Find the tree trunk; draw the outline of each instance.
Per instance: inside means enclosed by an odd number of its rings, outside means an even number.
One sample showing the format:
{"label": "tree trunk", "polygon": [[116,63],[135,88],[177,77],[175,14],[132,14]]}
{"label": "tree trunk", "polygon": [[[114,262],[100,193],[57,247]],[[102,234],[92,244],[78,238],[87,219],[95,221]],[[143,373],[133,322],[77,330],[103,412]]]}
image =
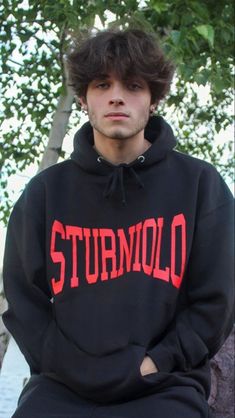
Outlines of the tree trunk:
{"label": "tree trunk", "polygon": [[44,152],[38,171],[40,171],[56,163],[60,155],[61,150],[66,131],[68,124],[72,106],[74,95],[72,89],[68,86],[66,89],[66,94],[60,96],[57,108],[54,115],[49,137],[48,144]]}
{"label": "tree trunk", "polygon": [[211,367],[212,385],[209,403],[213,418],[234,418],[234,342],[235,326],[232,332],[219,352],[215,356],[211,361]]}

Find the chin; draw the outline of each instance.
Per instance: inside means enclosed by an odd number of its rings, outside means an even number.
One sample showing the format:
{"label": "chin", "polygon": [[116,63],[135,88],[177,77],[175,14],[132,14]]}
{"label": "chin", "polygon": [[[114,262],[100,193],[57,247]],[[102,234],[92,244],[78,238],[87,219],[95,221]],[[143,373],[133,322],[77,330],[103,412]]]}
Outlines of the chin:
{"label": "chin", "polygon": [[124,140],[129,138],[129,135],[121,134],[116,134],[118,135],[114,135],[110,136],[110,139],[117,140]]}
{"label": "chin", "polygon": [[106,136],[112,139],[116,140],[120,140],[129,138],[131,136],[126,132],[125,132],[118,130],[113,131],[107,132]]}

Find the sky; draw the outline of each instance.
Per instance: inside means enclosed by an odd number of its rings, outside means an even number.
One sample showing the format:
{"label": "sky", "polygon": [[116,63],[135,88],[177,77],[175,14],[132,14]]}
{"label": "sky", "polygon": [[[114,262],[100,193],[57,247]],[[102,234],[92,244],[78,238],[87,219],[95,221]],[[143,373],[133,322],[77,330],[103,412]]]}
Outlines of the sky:
{"label": "sky", "polygon": [[[34,163],[24,170],[24,172],[13,175],[9,178],[8,188],[13,202],[17,200],[25,186],[32,176],[34,176],[37,172],[37,167]],[[72,150],[73,144],[73,138],[75,131],[88,119],[83,115],[81,118],[80,123],[72,130],[69,133],[65,138],[63,145],[63,149],[66,153],[66,155],[68,158]],[[0,222],[0,271],[1,268],[4,250],[5,238],[6,233],[6,229]],[[221,132],[217,135],[216,140],[217,143],[227,141],[225,140],[233,137],[233,126],[229,126],[224,132]],[[197,87],[199,96],[201,101],[201,105],[207,102],[209,92],[206,87],[201,86],[201,88]],[[102,27],[101,23],[98,18],[95,23],[95,27],[99,28]],[[233,193],[233,186],[230,181],[228,184]],[[109,20],[112,21],[114,15],[110,14]],[[7,123],[5,128],[7,130]],[[171,121],[168,119],[169,123]],[[142,3],[144,4],[144,0]]]}

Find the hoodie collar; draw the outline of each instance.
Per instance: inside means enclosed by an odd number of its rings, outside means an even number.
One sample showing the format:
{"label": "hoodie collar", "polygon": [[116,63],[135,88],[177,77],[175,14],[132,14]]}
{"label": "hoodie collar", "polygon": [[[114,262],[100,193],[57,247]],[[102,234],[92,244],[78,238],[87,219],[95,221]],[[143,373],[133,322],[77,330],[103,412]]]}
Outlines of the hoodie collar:
{"label": "hoodie collar", "polygon": [[104,197],[110,198],[117,193],[121,198],[122,204],[126,205],[126,178],[131,177],[135,183],[137,188],[143,188],[144,185],[140,177],[141,170],[160,161],[166,157],[169,152],[173,149],[176,143],[171,127],[167,124],[163,118],[158,116],[150,118],[144,133],[145,137],[152,145],[142,155],[138,156],[135,160],[128,164],[121,164],[115,165],[107,161],[101,156],[97,152],[94,147],[93,129],[89,122],[85,123],[79,131],[75,134],[74,143],[74,150],[71,157],[81,168],[90,173],[107,176],[106,186],[103,193]]}
{"label": "hoodie collar", "polygon": [[131,168],[138,171],[139,170],[156,163],[165,158],[170,151],[175,147],[176,141],[172,130],[168,123],[160,116],[152,116],[149,120],[144,133],[145,138],[152,144],[150,148],[132,162],[127,164],[114,165],[104,160],[97,152],[94,148],[93,128],[89,122],[85,123],[75,135],[74,140],[74,150],[70,158],[77,163],[81,168],[88,172],[99,175],[107,175],[118,167]]}

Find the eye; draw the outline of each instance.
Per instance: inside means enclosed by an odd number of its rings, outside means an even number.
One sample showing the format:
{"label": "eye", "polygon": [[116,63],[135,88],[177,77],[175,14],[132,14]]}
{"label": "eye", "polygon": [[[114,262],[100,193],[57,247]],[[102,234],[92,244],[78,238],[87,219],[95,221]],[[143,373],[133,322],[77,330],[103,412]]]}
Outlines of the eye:
{"label": "eye", "polygon": [[134,82],[132,82],[128,84],[128,86],[129,90],[136,91],[140,90],[142,89],[142,85],[140,83]]}
{"label": "eye", "polygon": [[107,89],[109,86],[110,85],[106,82],[100,82],[96,84],[96,87],[103,90],[103,89]]}

